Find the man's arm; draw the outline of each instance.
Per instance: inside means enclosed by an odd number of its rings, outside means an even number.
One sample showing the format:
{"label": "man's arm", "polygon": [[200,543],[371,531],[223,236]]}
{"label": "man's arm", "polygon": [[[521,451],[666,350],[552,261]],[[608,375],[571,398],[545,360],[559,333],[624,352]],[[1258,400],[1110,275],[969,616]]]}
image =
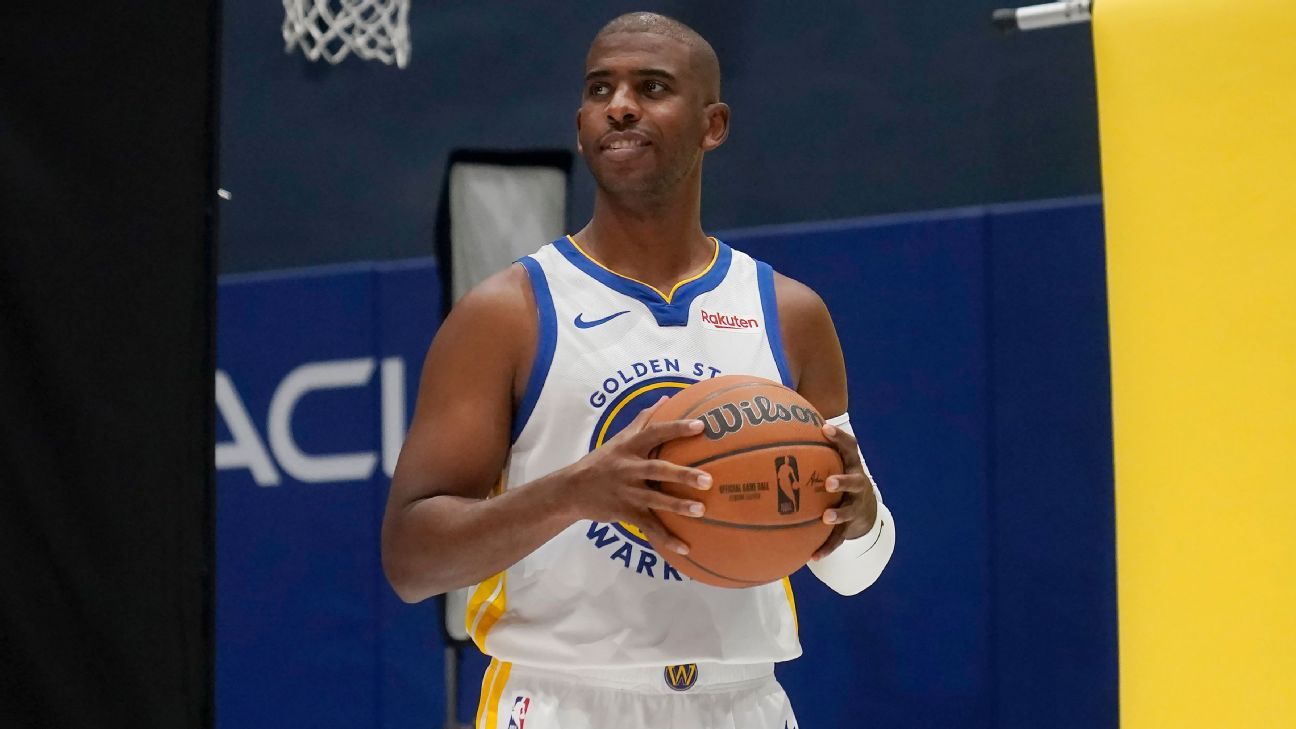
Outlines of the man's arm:
{"label": "man's arm", "polygon": [[385,574],[402,600],[414,602],[480,581],[511,566],[578,519],[630,520],[669,549],[688,549],[661,525],[652,508],[699,517],[698,502],[673,498],[645,487],[644,480],[666,480],[704,488],[710,485],[704,472],[645,457],[657,445],[673,438],[690,436],[702,430],[699,421],[673,421],[647,426],[651,408],[601,448],[564,469],[487,499],[506,467],[513,410],[525,387],[538,337],[536,305],[528,276],[521,266],[513,266],[476,287],[453,308],[430,347],[421,376],[417,406],[393,478],[382,529],[382,557]]}
{"label": "man's arm", "polygon": [[[857,443],[844,418],[848,407],[847,383],[844,359],[834,325],[822,299],[804,284],[775,273],[775,288],[779,311],[781,332],[795,389],[831,422],[824,426],[825,433],[838,449],[845,466],[845,474],[828,478],[826,489],[844,493],[841,505],[825,512],[824,521],[835,525],[829,537],[812,558],[811,569],[823,581],[842,594],[855,594],[874,581],[889,560],[894,544],[894,525],[860,453]],[[848,549],[838,550],[848,540],[853,540]]]}

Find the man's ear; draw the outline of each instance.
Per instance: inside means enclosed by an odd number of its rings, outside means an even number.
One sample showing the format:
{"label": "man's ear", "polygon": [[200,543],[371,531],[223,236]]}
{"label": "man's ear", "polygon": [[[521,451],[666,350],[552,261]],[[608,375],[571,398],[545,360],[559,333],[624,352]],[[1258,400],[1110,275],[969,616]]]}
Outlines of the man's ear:
{"label": "man's ear", "polygon": [[702,147],[704,151],[711,151],[719,147],[728,138],[731,112],[729,106],[722,102],[716,102],[707,105],[704,111],[707,119],[707,130],[703,138]]}
{"label": "man's ear", "polygon": [[581,122],[581,112],[578,107],[576,114],[577,148],[579,154],[583,154],[583,147],[580,140]]}

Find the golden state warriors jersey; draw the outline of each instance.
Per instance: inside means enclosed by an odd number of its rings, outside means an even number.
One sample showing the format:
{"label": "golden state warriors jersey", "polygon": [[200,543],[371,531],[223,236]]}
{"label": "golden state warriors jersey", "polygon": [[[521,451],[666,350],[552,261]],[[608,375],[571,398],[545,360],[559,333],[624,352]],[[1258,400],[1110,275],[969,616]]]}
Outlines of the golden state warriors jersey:
{"label": "golden state warriors jersey", "polygon": [[[703,272],[665,292],[606,269],[567,236],[520,260],[531,280],[539,315],[538,346],[526,389],[515,418],[504,488],[520,486],[571,464],[615,435],[645,408],[695,382],[725,374],[749,374],[790,384],[781,340],[771,267],[716,241],[712,262]],[[656,666],[695,663],[758,663],[788,660],[800,655],[794,599],[788,580],[746,589],[726,589],[694,582],[671,566],[669,555],[657,552],[633,524],[578,521],[524,559],[471,589],[466,619],[468,632],[481,650],[503,661],[554,668]]]}

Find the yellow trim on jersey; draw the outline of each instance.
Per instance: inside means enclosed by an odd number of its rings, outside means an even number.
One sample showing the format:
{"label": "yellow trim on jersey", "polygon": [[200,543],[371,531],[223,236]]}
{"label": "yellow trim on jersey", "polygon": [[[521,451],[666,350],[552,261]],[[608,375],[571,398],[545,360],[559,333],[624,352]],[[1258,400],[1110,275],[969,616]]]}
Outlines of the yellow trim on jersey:
{"label": "yellow trim on jersey", "polygon": [[674,387],[681,390],[689,384],[684,382],[660,382],[642,387],[634,391],[627,396],[607,415],[596,440],[595,447],[600,447],[603,443],[610,425],[623,407],[640,395],[645,392],[665,387]]}
{"label": "yellow trim on jersey", "polygon": [[617,272],[606,266],[582,249],[572,235],[565,236],[578,251],[594,264],[614,275],[647,287],[662,297],[666,303],[671,303],[672,297],[681,286],[700,278],[710,271],[718,259],[719,243],[714,237],[708,237],[715,245],[712,258],[705,268],[698,273],[675,284],[669,293],[664,293],[655,287],[637,279]]}
{"label": "yellow trim on jersey", "polygon": [[[485,653],[485,635],[506,609],[506,572],[500,572],[479,584],[470,596],[465,612],[465,631],[479,648]],[[505,468],[491,492],[490,497],[498,496],[506,490],[507,463]]]}
{"label": "yellow trim on jersey", "polygon": [[799,635],[799,621],[797,613],[795,600],[791,583],[789,577],[784,577],[782,581],[794,621],[794,627]]}
{"label": "yellow trim on jersey", "polygon": [[484,674],[481,688],[479,694],[479,705],[474,724],[474,729],[484,729],[483,723],[488,703],[488,697],[493,687],[493,681],[498,668],[499,663],[496,659],[492,658]]}
{"label": "yellow trim on jersey", "polygon": [[495,729],[498,723],[499,704],[508,680],[511,669],[511,663],[492,658],[483,678],[479,701],[479,706],[474,725],[476,729]]}
{"label": "yellow trim on jersey", "polygon": [[488,632],[503,614],[507,606],[506,572],[500,572],[479,584],[470,597],[465,616],[465,627],[474,642],[481,651],[486,652],[485,641]]}
{"label": "yellow trim on jersey", "polygon": [[497,726],[498,720],[498,712],[501,700],[509,679],[512,664],[509,662],[501,662],[496,681],[496,685],[492,692],[486,718],[488,728],[493,729]]}

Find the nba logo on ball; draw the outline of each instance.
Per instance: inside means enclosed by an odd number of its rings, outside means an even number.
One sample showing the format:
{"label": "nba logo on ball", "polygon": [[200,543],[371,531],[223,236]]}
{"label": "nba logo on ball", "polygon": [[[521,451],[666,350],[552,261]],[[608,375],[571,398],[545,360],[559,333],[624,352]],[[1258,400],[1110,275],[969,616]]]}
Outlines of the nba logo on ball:
{"label": "nba logo on ball", "polygon": [[521,696],[516,696],[510,715],[508,729],[524,729],[526,715],[529,709],[530,701],[529,697]]}
{"label": "nba logo on ball", "polygon": [[778,513],[782,515],[792,514],[800,510],[800,486],[798,465],[795,456],[787,455],[777,457],[774,464],[778,491]]}

